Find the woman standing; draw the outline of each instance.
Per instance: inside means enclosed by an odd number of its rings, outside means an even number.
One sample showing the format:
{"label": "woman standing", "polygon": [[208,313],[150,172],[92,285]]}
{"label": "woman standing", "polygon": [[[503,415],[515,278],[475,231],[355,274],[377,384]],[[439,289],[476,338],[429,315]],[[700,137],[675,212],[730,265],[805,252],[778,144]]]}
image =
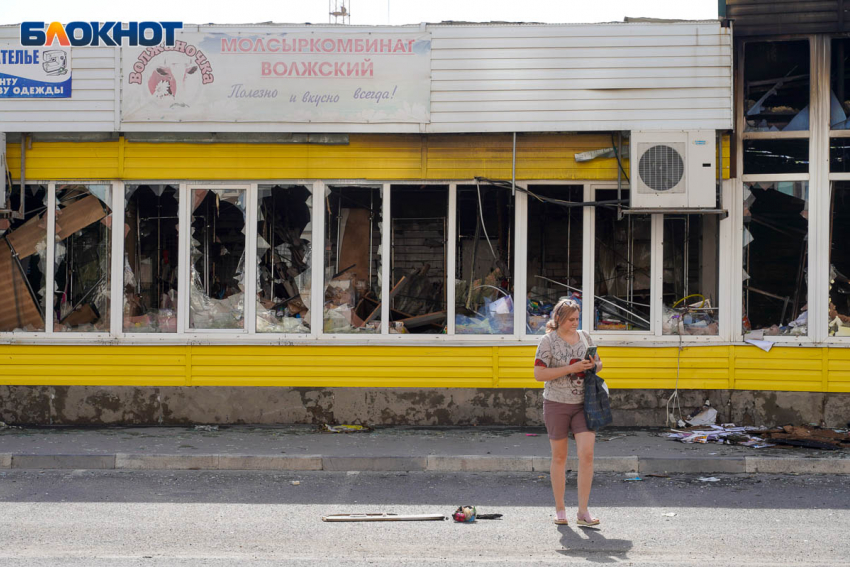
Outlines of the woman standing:
{"label": "woman standing", "polygon": [[588,504],[592,481],[595,433],[587,427],[584,415],[584,371],[595,367],[597,372],[603,367],[598,355],[592,361],[585,358],[587,347],[594,344],[587,334],[579,330],[580,304],[570,299],[563,299],[555,306],[547,326],[547,334],[543,337],[536,353],[534,375],[536,380],[544,382],[543,405],[544,419],[552,451],[550,471],[551,483],[556,506],[555,524],[568,525],[564,502],[566,465],[568,450],[568,433],[572,431],[576,444],[579,461],[578,476],[578,509],[577,522],[579,526],[597,526],[601,521],[592,517],[588,509]]}

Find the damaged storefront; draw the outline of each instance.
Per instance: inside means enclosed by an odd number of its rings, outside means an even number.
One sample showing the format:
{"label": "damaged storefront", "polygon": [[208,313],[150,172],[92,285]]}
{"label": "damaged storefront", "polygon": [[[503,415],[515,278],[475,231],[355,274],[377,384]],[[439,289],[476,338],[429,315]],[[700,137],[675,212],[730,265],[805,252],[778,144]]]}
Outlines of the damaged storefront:
{"label": "damaged storefront", "polygon": [[[843,216],[850,216],[844,178],[834,178],[829,208],[806,153],[824,108],[801,94],[812,85],[798,45],[789,47],[789,60],[766,47],[740,47],[758,63],[735,84],[750,131],[733,131],[733,43],[730,28],[716,21],[591,25],[433,25],[365,28],[302,26],[186,26],[177,35],[186,45],[151,56],[139,48],[75,48],[66,60],[74,82],[69,99],[0,102],[6,169],[0,227],[0,352],[9,362],[0,369],[0,417],[8,423],[214,423],[539,424],[540,389],[531,376],[533,351],[559,298],[570,297],[583,304],[581,324],[599,343],[621,424],[661,425],[673,389],[691,392],[696,408],[713,395],[727,400],[731,421],[773,425],[769,405],[792,408],[796,391],[825,397],[846,390],[831,361],[847,320],[850,262],[824,235],[841,242]],[[701,203],[638,205],[631,196],[637,176],[663,191],[682,187],[686,175]],[[676,155],[643,155],[645,133],[671,133]],[[843,163],[838,128],[830,131],[833,168]],[[15,42],[16,26],[0,27],[2,42]],[[745,339],[777,344],[769,354],[746,343]],[[652,176],[638,166],[648,159],[660,171]],[[816,298],[813,290],[829,288],[831,302]],[[699,163],[686,155],[696,143],[702,151]],[[282,50],[282,35],[304,48]],[[809,371],[778,376],[778,367]]]}

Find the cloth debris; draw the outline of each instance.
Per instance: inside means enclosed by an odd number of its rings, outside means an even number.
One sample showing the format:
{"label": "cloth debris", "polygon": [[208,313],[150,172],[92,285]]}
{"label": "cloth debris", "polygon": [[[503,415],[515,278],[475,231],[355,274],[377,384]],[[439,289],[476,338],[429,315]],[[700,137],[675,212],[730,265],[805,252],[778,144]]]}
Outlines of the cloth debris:
{"label": "cloth debris", "polygon": [[372,430],[368,426],[358,425],[335,425],[324,424],[320,427],[323,432],[338,433],[367,432]]}
{"label": "cloth debris", "polygon": [[770,447],[774,445],[766,443],[764,439],[752,433],[759,430],[754,427],[737,427],[733,424],[700,426],[678,429],[673,429],[667,434],[668,438],[675,439],[685,443],[715,443],[739,445],[755,448]]}

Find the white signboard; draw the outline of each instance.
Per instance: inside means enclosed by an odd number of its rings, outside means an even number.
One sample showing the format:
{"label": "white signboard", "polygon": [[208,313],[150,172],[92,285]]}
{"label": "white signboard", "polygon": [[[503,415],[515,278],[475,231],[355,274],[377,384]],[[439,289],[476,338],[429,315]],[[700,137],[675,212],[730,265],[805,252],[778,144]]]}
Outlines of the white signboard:
{"label": "white signboard", "polygon": [[338,33],[327,31],[282,33],[248,35],[215,33],[179,34],[173,47],[123,48],[122,122],[221,122],[428,123],[430,118],[430,32]]}
{"label": "white signboard", "polygon": [[71,98],[71,56],[69,47],[23,47],[17,43],[0,43],[0,98]]}

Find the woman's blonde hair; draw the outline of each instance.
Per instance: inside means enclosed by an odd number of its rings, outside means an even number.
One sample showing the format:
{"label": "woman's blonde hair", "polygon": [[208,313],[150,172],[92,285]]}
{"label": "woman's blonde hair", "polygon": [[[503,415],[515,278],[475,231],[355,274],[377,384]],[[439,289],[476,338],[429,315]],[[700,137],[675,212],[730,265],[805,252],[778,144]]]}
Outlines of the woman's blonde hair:
{"label": "woman's blonde hair", "polygon": [[570,315],[581,310],[580,305],[573,299],[566,298],[559,301],[552,310],[550,318],[546,325],[546,332],[548,333],[557,330],[564,320]]}

